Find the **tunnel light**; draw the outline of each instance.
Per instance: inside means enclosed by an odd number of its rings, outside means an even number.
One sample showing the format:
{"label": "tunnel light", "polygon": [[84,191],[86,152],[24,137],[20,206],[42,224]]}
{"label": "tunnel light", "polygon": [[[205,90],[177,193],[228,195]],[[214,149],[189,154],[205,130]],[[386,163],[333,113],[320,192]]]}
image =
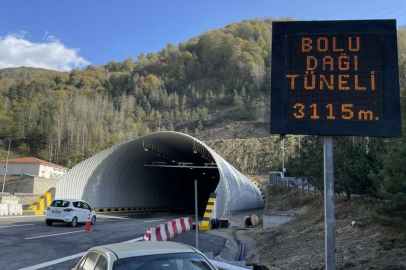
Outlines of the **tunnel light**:
{"label": "tunnel light", "polygon": [[176,161],[172,159],[171,162],[175,163]]}
{"label": "tunnel light", "polygon": [[205,173],[201,173],[204,175],[205,175]]}
{"label": "tunnel light", "polygon": [[190,170],[193,170],[193,168],[190,168]]}
{"label": "tunnel light", "polygon": [[194,149],[193,152],[195,154],[199,153],[198,152],[197,149]]}
{"label": "tunnel light", "polygon": [[212,178],[214,179],[216,177],[213,176]]}
{"label": "tunnel light", "polygon": [[149,152],[149,148],[145,147],[144,148],[144,152]]}

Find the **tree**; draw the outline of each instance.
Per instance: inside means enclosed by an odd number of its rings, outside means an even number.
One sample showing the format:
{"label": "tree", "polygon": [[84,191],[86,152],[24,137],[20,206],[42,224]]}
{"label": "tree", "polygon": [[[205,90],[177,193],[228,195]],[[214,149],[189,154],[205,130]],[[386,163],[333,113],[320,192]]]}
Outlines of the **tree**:
{"label": "tree", "polygon": [[334,171],[336,192],[339,193],[343,191],[346,193],[346,197],[350,199],[352,194],[362,195],[367,194],[369,181],[368,176],[370,169],[367,157],[365,144],[361,142],[354,143],[351,138],[345,137],[335,139],[334,146]]}
{"label": "tree", "polygon": [[383,162],[383,168],[377,173],[372,173],[368,176],[376,183],[379,197],[387,200],[387,204],[382,213],[392,216],[396,216],[406,220],[406,163],[406,142],[405,138],[403,138],[391,144]]}
{"label": "tree", "polygon": [[286,167],[287,169],[287,175],[291,176],[300,177],[304,177],[315,187],[320,190],[324,190],[323,173],[323,147],[322,142],[319,137],[313,136],[304,136],[301,141],[301,146],[295,146],[298,148],[294,151],[300,154],[293,156],[292,155],[287,157]]}
{"label": "tree", "polygon": [[265,70],[264,69],[263,64],[258,64],[256,63],[251,66],[251,75],[256,85],[258,90],[262,89],[261,88],[262,81],[265,74]]}
{"label": "tree", "polygon": [[243,103],[241,96],[238,94],[237,90],[234,90],[233,101],[233,105],[238,106],[236,107],[240,107],[244,104]]}

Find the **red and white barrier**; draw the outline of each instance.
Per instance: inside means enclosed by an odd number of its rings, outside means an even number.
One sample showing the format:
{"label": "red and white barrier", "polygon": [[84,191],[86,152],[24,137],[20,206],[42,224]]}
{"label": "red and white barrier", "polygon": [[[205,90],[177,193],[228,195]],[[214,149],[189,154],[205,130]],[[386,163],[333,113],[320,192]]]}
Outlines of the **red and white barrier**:
{"label": "red and white barrier", "polygon": [[175,222],[175,226],[177,230],[177,234],[179,234],[183,232],[181,224],[181,219],[176,219],[174,220]]}
{"label": "red and white barrier", "polygon": [[173,229],[173,224],[172,222],[174,221],[170,221],[166,223],[166,224],[168,231],[169,239],[174,237],[175,236],[174,227]]}
{"label": "red and white barrier", "polygon": [[188,218],[182,218],[173,220],[160,225],[154,228],[148,228],[147,232],[145,233],[144,234],[143,241],[167,241],[177,235],[183,232],[190,231],[193,227],[193,223],[191,218],[190,217]]}

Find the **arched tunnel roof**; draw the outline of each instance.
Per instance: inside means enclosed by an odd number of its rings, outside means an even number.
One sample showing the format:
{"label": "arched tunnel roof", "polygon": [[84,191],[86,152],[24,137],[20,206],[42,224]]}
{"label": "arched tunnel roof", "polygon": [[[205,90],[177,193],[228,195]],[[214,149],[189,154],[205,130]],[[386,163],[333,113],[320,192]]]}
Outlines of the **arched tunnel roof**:
{"label": "arched tunnel roof", "polygon": [[217,217],[225,216],[233,211],[263,207],[263,201],[260,190],[242,174],[204,143],[188,135],[177,132],[166,131],[153,133],[114,146],[98,153],[75,166],[56,183],[56,199],[64,198],[83,199],[95,208],[118,207],[155,207],[194,208],[194,180],[198,180],[198,195],[200,207],[205,207],[211,192],[218,193],[213,215]]}

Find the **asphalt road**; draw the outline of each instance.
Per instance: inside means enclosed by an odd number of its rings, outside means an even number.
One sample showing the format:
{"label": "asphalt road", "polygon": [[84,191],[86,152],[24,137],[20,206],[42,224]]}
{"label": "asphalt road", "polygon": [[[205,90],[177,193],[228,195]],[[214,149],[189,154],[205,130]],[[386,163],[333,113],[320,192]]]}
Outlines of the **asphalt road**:
{"label": "asphalt road", "polygon": [[[92,233],[84,233],[85,225],[79,225],[78,227],[72,228],[64,224],[55,224],[50,227],[45,225],[44,216],[0,217],[0,269],[8,270],[23,269],[70,269],[76,265],[80,258],[78,254],[82,253],[95,246],[128,241],[141,237],[148,227],[155,226],[178,217],[191,216],[193,213],[159,212],[125,212],[97,214],[98,219],[96,224],[92,228]],[[76,254],[76,258],[64,261],[60,263],[38,268],[40,264],[68,257]]]}

